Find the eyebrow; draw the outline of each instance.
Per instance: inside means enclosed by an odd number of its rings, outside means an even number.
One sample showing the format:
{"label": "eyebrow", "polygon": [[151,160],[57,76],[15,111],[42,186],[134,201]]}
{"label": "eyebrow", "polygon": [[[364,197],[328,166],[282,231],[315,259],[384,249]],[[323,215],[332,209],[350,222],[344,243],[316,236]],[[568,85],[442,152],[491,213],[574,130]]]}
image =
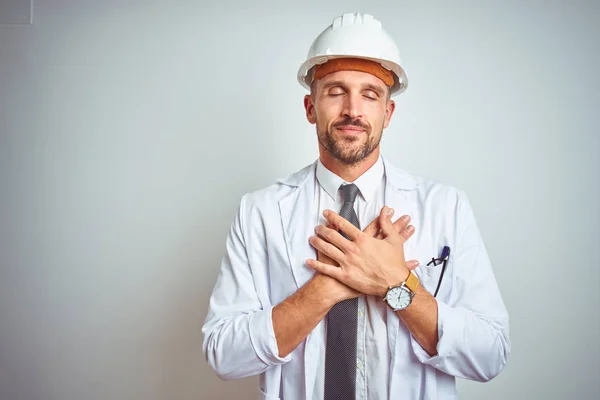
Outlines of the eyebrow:
{"label": "eyebrow", "polygon": [[[380,87],[376,85],[369,83],[367,83],[362,85],[361,90],[371,90],[375,92],[380,96],[384,95],[384,90]],[[342,81],[337,80],[339,81],[332,81],[324,83],[322,87],[322,91],[328,89],[332,87],[339,86],[345,89],[347,89],[347,85]]]}
{"label": "eyebrow", "polygon": [[372,84],[366,84],[364,85],[363,86],[363,90],[366,89],[367,89],[371,90],[375,92],[380,96],[382,96],[383,95],[385,91],[379,86]]}

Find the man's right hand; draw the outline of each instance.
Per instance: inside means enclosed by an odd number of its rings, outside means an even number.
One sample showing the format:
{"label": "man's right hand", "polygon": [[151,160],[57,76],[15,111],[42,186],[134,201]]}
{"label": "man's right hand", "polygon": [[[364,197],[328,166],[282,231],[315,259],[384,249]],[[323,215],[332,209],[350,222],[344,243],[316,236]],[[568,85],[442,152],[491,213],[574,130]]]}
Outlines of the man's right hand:
{"label": "man's right hand", "polygon": [[[327,297],[332,299],[334,304],[344,300],[358,297],[361,293],[353,289],[331,277],[317,272],[313,278],[323,285],[323,290],[327,293]],[[379,217],[377,217],[362,231],[378,239],[383,239],[382,233],[380,229]],[[403,222],[402,217],[392,224],[396,230],[407,240],[414,234],[414,230],[407,230],[409,224]],[[337,262],[319,251],[317,251],[317,260],[327,264],[338,266]],[[405,263],[409,270],[414,270],[420,263],[416,260],[410,260]],[[380,214],[384,212],[382,207]],[[392,219],[392,214],[388,218]]]}

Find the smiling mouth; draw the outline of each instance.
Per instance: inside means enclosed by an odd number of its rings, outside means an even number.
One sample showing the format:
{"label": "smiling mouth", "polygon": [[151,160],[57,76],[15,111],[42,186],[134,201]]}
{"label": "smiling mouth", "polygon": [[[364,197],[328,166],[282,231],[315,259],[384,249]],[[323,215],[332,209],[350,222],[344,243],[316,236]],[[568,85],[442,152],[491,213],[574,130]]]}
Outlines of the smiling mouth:
{"label": "smiling mouth", "polygon": [[342,125],[344,126],[340,126],[334,127],[338,130],[343,131],[349,133],[356,133],[365,132],[365,129],[361,127],[352,125]]}

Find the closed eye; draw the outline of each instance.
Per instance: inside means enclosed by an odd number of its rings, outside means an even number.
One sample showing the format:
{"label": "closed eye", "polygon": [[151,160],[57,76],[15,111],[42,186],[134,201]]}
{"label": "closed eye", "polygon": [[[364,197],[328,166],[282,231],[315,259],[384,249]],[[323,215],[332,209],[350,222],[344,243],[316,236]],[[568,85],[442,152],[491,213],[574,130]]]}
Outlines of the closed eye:
{"label": "closed eye", "polygon": [[332,88],[328,93],[329,96],[339,96],[345,94],[345,93],[341,88],[337,87],[336,88]]}
{"label": "closed eye", "polygon": [[377,100],[379,97],[377,93],[371,90],[369,90],[364,92],[363,93],[363,97],[364,97],[370,100]]}

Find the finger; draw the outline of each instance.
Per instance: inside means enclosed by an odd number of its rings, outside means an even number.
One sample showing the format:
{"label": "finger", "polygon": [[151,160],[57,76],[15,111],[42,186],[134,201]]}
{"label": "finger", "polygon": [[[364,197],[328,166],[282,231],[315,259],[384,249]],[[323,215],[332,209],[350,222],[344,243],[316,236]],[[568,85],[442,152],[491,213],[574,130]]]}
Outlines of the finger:
{"label": "finger", "polygon": [[321,252],[317,250],[317,260],[327,264],[339,267],[339,263],[334,260],[328,256]]}
{"label": "finger", "polygon": [[[405,243],[411,236],[414,231],[403,232],[406,230],[406,227],[410,221],[410,216],[404,215],[394,222],[392,226],[395,233],[393,237],[401,239],[402,243]],[[391,235],[383,233],[385,238]],[[396,234],[400,232],[400,236]],[[404,232],[404,235],[401,234]]]}
{"label": "finger", "polygon": [[407,227],[400,232],[400,236],[404,239],[405,242],[413,235],[415,231],[415,227],[412,225],[408,225]]}
{"label": "finger", "polygon": [[[384,207],[383,206],[380,212],[380,215],[374,219],[373,220],[363,231],[366,234],[373,237],[378,237],[380,234],[380,230],[379,217],[381,217],[381,214],[385,213],[386,208]],[[390,220],[393,215],[393,210],[392,208],[392,212],[389,216]]]}
{"label": "finger", "polygon": [[[398,233],[402,234],[406,228],[406,226],[407,222],[401,218],[397,219],[393,224],[394,227]],[[378,239],[382,239],[383,235],[381,231],[380,230],[377,237]],[[405,238],[408,240],[412,234]]]}
{"label": "finger", "polygon": [[[398,235],[398,233],[391,221],[390,219],[385,217],[384,215],[388,213],[390,213],[391,208],[387,207],[385,208],[387,208],[386,212],[382,214],[379,219],[380,220],[380,224],[383,236],[383,238],[386,238],[390,236]],[[404,218],[403,216],[401,219]]]}
{"label": "finger", "polygon": [[409,260],[411,261],[407,261],[406,264],[407,268],[411,271],[417,268],[420,264],[418,260]]}
{"label": "finger", "polygon": [[393,224],[396,229],[400,234],[404,228],[405,229],[410,222],[411,219],[409,215],[403,215],[403,216],[396,220]]}
{"label": "finger", "polygon": [[309,239],[309,243],[316,249],[333,260],[339,262],[344,256],[344,254],[339,248],[317,236],[311,236]]}
{"label": "finger", "polygon": [[[409,239],[415,231],[413,226],[411,226],[411,230],[407,231],[407,225],[410,220],[409,216],[406,215],[396,220],[393,224],[395,230],[404,237],[405,241]],[[383,239],[383,233],[380,229],[374,237],[378,239]]]}
{"label": "finger", "polygon": [[378,231],[379,231],[379,217],[377,217],[362,231],[367,235],[374,237],[376,236]]}
{"label": "finger", "polygon": [[[328,221],[325,223],[325,227],[334,231],[339,232],[339,228],[332,223]],[[316,229],[315,227],[315,233],[316,231],[317,227]]]}
{"label": "finger", "polygon": [[341,268],[334,266],[329,265],[319,261],[311,259],[306,260],[306,265],[312,269],[318,272],[329,276],[335,279],[339,280],[342,272]]}
{"label": "finger", "polygon": [[350,240],[354,240],[364,234],[363,232],[347,220],[336,213],[329,210],[324,210],[323,214],[325,218],[336,226],[350,238]]}
{"label": "finger", "polygon": [[347,253],[350,247],[353,246],[353,243],[347,239],[336,229],[329,228],[322,225],[318,225],[315,229],[316,234],[327,242],[333,245],[343,252],[343,253]]}

